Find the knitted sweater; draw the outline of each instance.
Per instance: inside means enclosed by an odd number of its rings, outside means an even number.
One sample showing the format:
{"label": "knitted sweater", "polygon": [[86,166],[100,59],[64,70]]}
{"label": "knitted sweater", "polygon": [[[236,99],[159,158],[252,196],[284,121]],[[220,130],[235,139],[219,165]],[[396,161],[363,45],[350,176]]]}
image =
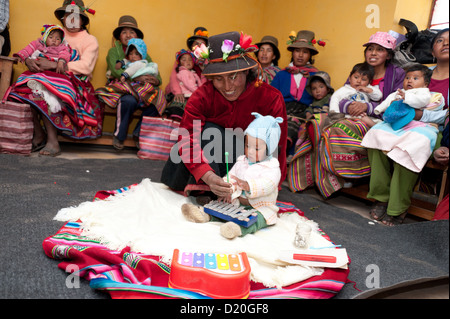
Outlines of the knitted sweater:
{"label": "knitted sweater", "polygon": [[19,57],[23,61],[28,58],[35,58],[41,54],[50,59],[54,61],[58,61],[59,59],[63,59],[64,61],[69,62],[71,57],[71,50],[69,46],[64,42],[57,46],[46,46],[42,39],[37,39],[28,44],[26,47],[13,55]]}
{"label": "knitted sweater", "polygon": [[80,57],[80,59],[76,61],[69,62],[68,67],[69,71],[75,74],[87,75],[90,79],[98,58],[99,50],[99,45],[97,40],[95,36],[91,35],[85,30],[79,32],[73,33],[69,32],[65,29],[65,38],[68,43],[72,49],[77,51]]}
{"label": "knitted sweater", "polygon": [[270,159],[250,165],[248,160],[244,155],[239,157],[229,173],[230,177],[232,175],[247,182],[250,187],[250,191],[239,194],[235,197],[244,196],[248,199],[251,206],[262,213],[268,225],[272,225],[276,223],[277,217],[277,213],[279,209],[276,204],[278,193],[278,186],[281,176],[280,165],[277,159],[273,157]]}
{"label": "knitted sweater", "polygon": [[254,119],[252,112],[257,112],[263,115],[271,115],[274,117],[282,117],[284,121],[280,125],[282,133],[280,139],[278,160],[279,160],[282,176],[280,183],[283,181],[286,175],[286,156],[287,122],[286,107],[279,91],[265,83],[256,88],[254,82],[248,84],[245,90],[236,101],[231,102],[225,99],[221,93],[215,89],[211,81],[208,81],[195,91],[195,92],[189,99],[186,105],[183,118],[180,124],[180,132],[186,132],[190,135],[187,138],[180,133],[178,145],[180,154],[185,166],[198,182],[207,171],[212,170],[202,152],[195,151],[198,144],[198,132],[201,132],[205,122],[210,122],[226,128],[240,128],[244,131]]}
{"label": "knitted sweater", "polygon": [[179,68],[179,72],[177,74],[177,79],[179,82],[183,95],[188,98],[189,97],[206,81],[206,77],[201,79],[200,78],[194,70],[189,70],[184,67],[180,66]]}

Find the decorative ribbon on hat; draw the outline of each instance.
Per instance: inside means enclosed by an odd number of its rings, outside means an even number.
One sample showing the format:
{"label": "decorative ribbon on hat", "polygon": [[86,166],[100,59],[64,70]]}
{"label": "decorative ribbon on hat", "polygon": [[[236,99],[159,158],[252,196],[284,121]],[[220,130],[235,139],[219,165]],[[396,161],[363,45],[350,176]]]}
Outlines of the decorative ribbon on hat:
{"label": "decorative ribbon on hat", "polygon": [[302,38],[297,38],[297,33],[296,35],[295,31],[291,31],[291,32],[289,35],[289,40],[287,41],[287,45],[292,45],[293,43],[302,42],[308,43],[309,45],[313,45],[317,43],[320,46],[324,47],[326,44],[326,42],[320,39],[318,42],[315,38],[310,41],[307,40]]}
{"label": "decorative ribbon on hat", "polygon": [[[93,15],[95,15],[96,11],[90,8],[91,5],[96,2],[96,1],[97,0],[93,1],[90,5],[86,7],[80,6],[79,7],[82,12],[87,12]],[[75,6],[76,6],[76,5],[75,1],[72,1],[70,5]]]}
{"label": "decorative ribbon on hat", "polygon": [[313,72],[318,72],[318,69],[311,65],[307,65],[300,67],[299,67],[291,65],[284,69],[290,73],[291,74],[295,74],[293,75],[300,73],[307,78],[308,78],[310,73]]}
{"label": "decorative ribbon on hat", "polygon": [[[259,49],[256,45],[252,45],[252,37],[241,32],[240,42],[235,46],[234,42],[230,40],[224,40],[221,49],[223,54],[222,58],[213,59],[207,61],[210,63],[220,63],[224,62],[227,63],[238,58],[242,58],[249,64],[246,59],[248,58],[254,61],[258,66],[258,79],[255,84],[255,87],[259,87],[262,83],[262,76],[263,72],[260,64],[255,57],[249,53],[255,52]],[[231,52],[238,52],[238,54],[230,56]]]}

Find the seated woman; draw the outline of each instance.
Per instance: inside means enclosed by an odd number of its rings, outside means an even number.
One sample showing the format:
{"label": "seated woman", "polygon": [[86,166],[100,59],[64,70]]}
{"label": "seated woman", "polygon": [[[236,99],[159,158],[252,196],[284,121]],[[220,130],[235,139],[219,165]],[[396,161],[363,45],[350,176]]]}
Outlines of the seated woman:
{"label": "seated woman", "polygon": [[270,36],[264,36],[259,43],[256,44],[259,49],[257,53],[257,59],[261,66],[263,70],[263,81],[270,84],[277,73],[282,70],[278,66],[278,62],[280,58],[280,52],[278,48],[278,41],[276,37]]}
{"label": "seated woman", "polygon": [[[96,138],[102,136],[102,117],[103,111],[94,93],[94,89],[89,81],[98,57],[99,46],[96,38],[88,33],[86,26],[90,23],[83,1],[79,0],[73,1],[65,0],[62,7],[55,9],[55,15],[64,27],[66,40],[73,50],[72,60],[66,64],[66,73],[62,74],[55,73],[57,62],[42,58],[34,59],[26,58],[25,63],[29,70],[20,75],[12,90],[9,98],[18,100],[22,102],[31,104],[34,120],[33,151],[40,150],[40,156],[58,156],[61,152],[57,136],[58,132],[66,136],[76,139]],[[62,110],[53,113],[44,99],[40,96],[34,95],[32,90],[27,84],[31,81],[36,81],[57,98],[62,101]],[[44,123],[45,131],[41,125],[41,119]]]}
{"label": "seated woman", "polygon": [[[164,111],[166,104],[163,92],[158,88],[162,83],[161,77],[158,71],[158,75],[145,74],[134,78],[132,81],[147,84],[146,91],[153,91],[158,92],[149,103],[138,103],[137,94],[132,93],[117,97],[116,102],[108,106],[117,107],[116,127],[114,132],[113,143],[113,147],[120,152],[124,147],[124,142],[127,137],[128,129],[133,114],[137,109],[142,109],[142,116],[160,116]],[[113,36],[115,40],[114,45],[108,52],[106,59],[108,68],[107,75],[109,83],[120,81],[123,70],[115,68],[117,61],[122,61],[125,57],[125,53],[128,46],[128,41],[133,38],[144,39],[144,34],[138,27],[137,21],[131,16],[125,15],[119,18],[118,27],[114,29]],[[133,136],[137,143],[139,135],[141,122],[141,119],[137,124],[133,132]],[[149,63],[153,62],[148,52],[143,54]],[[145,94],[150,96],[153,94]]]}
{"label": "seated woman", "polygon": [[[398,160],[394,160],[387,155],[382,150],[376,149],[369,149],[368,153],[372,172],[370,179],[368,198],[374,199],[376,201],[369,213],[371,218],[379,221],[388,226],[392,226],[402,224],[407,214],[408,209],[411,204],[411,197],[415,185],[419,177],[420,172],[415,171],[400,164]],[[433,56],[436,58],[437,64],[433,71],[429,88],[431,92],[439,92],[443,97],[444,110],[415,110],[415,125],[406,127],[400,130],[395,134],[412,134],[415,141],[419,141],[421,130],[425,132],[428,137],[435,133],[435,129],[429,124],[424,123],[435,123],[440,125],[440,132],[445,122],[448,126],[448,99],[449,83],[448,79],[449,69],[449,54],[448,50],[449,36],[449,29],[448,28],[437,33],[432,42],[431,47]],[[448,149],[442,153],[445,162],[445,156],[448,164]],[[444,135],[447,140],[444,144],[448,142],[448,127],[447,131]],[[428,149],[417,149],[417,152],[426,152]],[[441,154],[442,148],[437,154]],[[435,145],[431,145],[432,150]]]}
{"label": "seated woman", "polygon": [[[403,69],[392,64],[393,50],[396,45],[396,40],[386,32],[378,32],[370,37],[369,42],[364,44],[364,51],[365,61],[375,69],[374,81],[370,82],[372,86],[378,86],[382,93],[382,99],[378,102],[371,101],[366,103],[353,101],[349,99],[340,100],[338,116],[332,115],[320,121],[313,119],[308,130],[310,144],[301,145],[297,150],[290,166],[288,176],[290,176],[289,187],[292,191],[301,191],[315,184],[323,197],[327,198],[343,187],[347,179],[356,179],[370,176],[370,166],[367,151],[360,143],[369,128],[362,120],[357,118],[364,114],[374,117],[380,117],[374,113],[375,107],[388,96],[392,93],[403,87],[403,81],[405,74]],[[354,119],[344,119],[344,115],[351,115]]]}
{"label": "seated woman", "polygon": [[[177,61],[175,61],[170,77],[169,82],[165,88],[165,92],[167,99],[169,103],[168,109],[173,109],[175,110],[184,108],[187,101],[183,93],[182,88],[178,79],[177,78],[177,69],[178,65]],[[187,42],[187,47],[189,51],[193,52],[195,48],[202,45],[208,46],[208,38],[209,34],[207,29],[203,27],[197,27],[194,31],[194,35],[188,37]],[[193,69],[197,74],[202,79],[202,71],[204,67],[202,63],[202,59],[198,59],[194,65]],[[204,82],[204,79],[201,80]]]}
{"label": "seated woman", "polygon": [[276,88],[282,93],[286,106],[286,110],[288,117],[288,143],[287,148],[288,152],[296,143],[300,126],[300,121],[306,119],[306,110],[313,101],[313,98],[306,89],[307,79],[318,71],[313,65],[314,60],[311,58],[319,53],[313,43],[315,40],[315,34],[311,31],[303,30],[298,32],[296,37],[292,35],[290,43],[287,49],[292,52],[292,57],[291,62],[287,68],[277,73],[271,83],[272,86]]}
{"label": "seated woman", "polygon": [[[210,37],[210,47],[207,58],[208,62],[203,72],[210,80],[197,89],[188,100],[183,118],[180,124],[178,143],[172,148],[171,155],[162,172],[161,182],[176,191],[183,192],[187,195],[195,196],[195,192],[212,192],[211,197],[225,197],[232,193],[232,185],[222,180],[228,170],[225,159],[225,152],[230,152],[229,169],[233,166],[239,156],[244,154],[243,132],[253,120],[252,112],[257,112],[262,115],[270,115],[274,117],[281,117],[284,121],[280,124],[281,130],[281,136],[277,152],[281,170],[281,179],[280,184],[284,180],[286,171],[286,139],[287,133],[286,112],[282,96],[279,91],[265,83],[256,79],[251,69],[260,66],[250,53],[256,50],[256,46],[250,46],[252,38],[234,31]],[[243,39],[245,44],[237,47]]]}

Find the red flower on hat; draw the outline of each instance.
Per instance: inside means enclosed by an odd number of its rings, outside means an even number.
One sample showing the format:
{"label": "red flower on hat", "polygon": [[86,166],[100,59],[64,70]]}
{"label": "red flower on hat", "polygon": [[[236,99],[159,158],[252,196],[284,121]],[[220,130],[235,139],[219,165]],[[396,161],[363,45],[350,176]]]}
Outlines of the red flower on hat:
{"label": "red flower on hat", "polygon": [[251,45],[252,41],[252,37],[249,35],[247,35],[242,32],[241,31],[240,43],[239,43],[241,50],[242,48],[244,52],[253,52],[258,50],[258,47],[255,45]]}

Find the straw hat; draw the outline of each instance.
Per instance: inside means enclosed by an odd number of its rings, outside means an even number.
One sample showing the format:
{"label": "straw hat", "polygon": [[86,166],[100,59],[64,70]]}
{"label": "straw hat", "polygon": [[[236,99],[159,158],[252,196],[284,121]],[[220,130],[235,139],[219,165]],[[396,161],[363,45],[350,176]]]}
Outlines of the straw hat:
{"label": "straw hat", "polygon": [[113,31],[113,35],[115,39],[119,40],[120,34],[122,30],[122,29],[126,27],[131,28],[137,33],[138,38],[143,39],[144,35],[142,31],[138,28],[138,25],[136,20],[133,16],[125,15],[119,18],[118,27]]}

